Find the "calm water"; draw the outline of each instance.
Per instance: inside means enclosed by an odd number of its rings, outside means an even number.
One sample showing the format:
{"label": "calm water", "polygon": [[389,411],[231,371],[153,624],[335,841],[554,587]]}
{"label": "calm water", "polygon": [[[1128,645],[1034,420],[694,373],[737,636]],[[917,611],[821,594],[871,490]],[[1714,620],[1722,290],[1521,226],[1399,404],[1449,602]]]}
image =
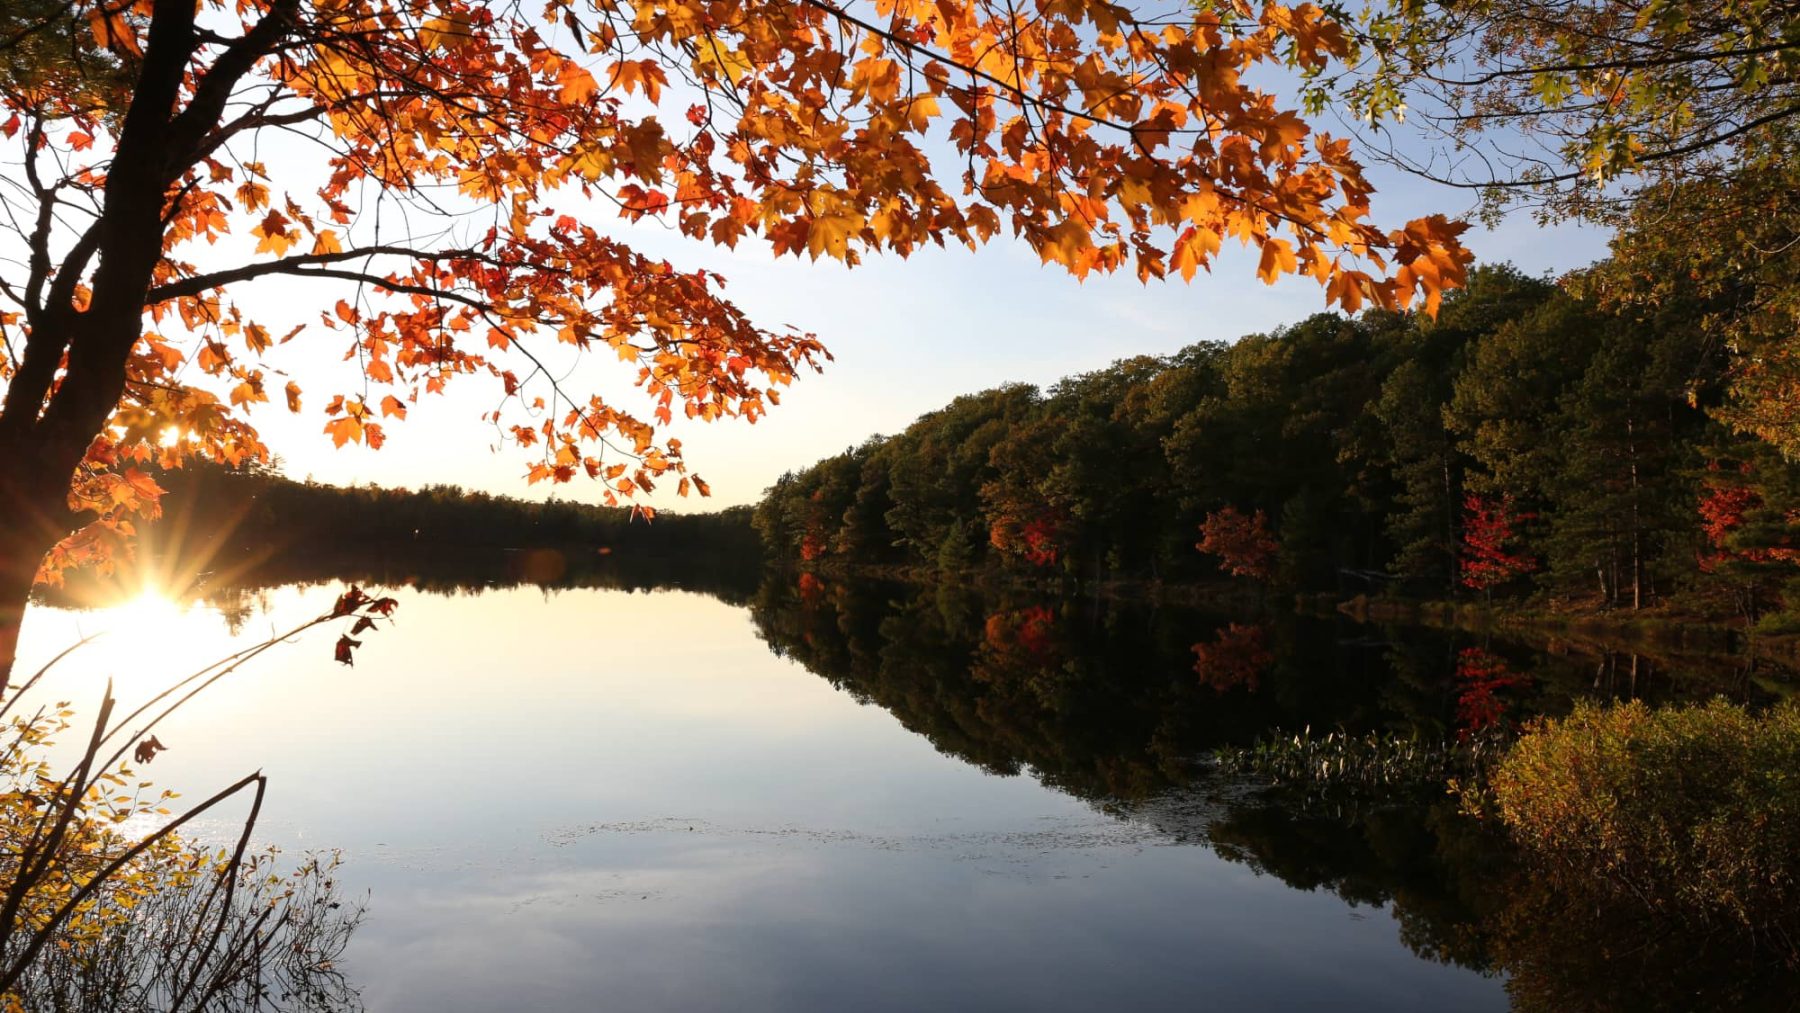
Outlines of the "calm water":
{"label": "calm water", "polygon": [[[1424,639],[1401,647],[1353,628],[1288,620],[1257,629],[1178,612],[840,586],[790,579],[713,596],[678,590],[392,587],[401,604],[395,625],[367,637],[352,669],[331,662],[332,629],[283,646],[210,691],[158,731],[168,748],[148,773],[194,798],[259,767],[273,779],[259,835],[289,850],[341,849],[350,894],[369,894],[369,917],[353,939],[347,968],[371,1010],[678,1010],[1507,1009],[1507,973],[1480,926],[1492,919],[1479,848],[1444,827],[1444,806],[1351,813],[1273,806],[1251,789],[1201,778],[1193,760],[1212,746],[1304,724],[1438,729],[1538,705],[1574,686],[1679,692],[1683,680],[1601,659],[1513,659],[1522,674],[1471,706],[1454,670],[1462,645]],[[129,703],[232,648],[329,609],[335,586],[283,586],[176,605],[152,593],[103,609],[37,608],[26,633],[25,662],[104,630],[57,685],[88,714],[108,674]]]}

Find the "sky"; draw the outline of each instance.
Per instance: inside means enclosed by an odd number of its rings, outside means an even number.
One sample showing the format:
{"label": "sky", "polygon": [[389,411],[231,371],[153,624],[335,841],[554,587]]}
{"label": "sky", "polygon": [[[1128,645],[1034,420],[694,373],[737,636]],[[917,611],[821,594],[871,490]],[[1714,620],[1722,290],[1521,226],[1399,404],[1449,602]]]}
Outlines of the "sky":
{"label": "sky", "polygon": [[[879,434],[891,434],[960,395],[1018,381],[1047,386],[1066,376],[1102,368],[1123,357],[1168,354],[1192,343],[1268,331],[1325,309],[1323,289],[1308,278],[1288,277],[1269,287],[1255,279],[1255,255],[1231,244],[1192,284],[1174,280],[1140,284],[1131,272],[1078,281],[1057,267],[1044,266],[1025,243],[1000,237],[980,250],[927,248],[908,259],[873,254],[854,270],[834,261],[771,256],[766,245],[749,239],[732,251],[681,237],[667,222],[624,222],[611,205],[560,208],[684,271],[707,267],[728,278],[726,294],[762,326],[814,332],[835,357],[820,375],[804,375],[757,425],[729,419],[707,425],[679,421],[665,433],[682,439],[688,467],[711,485],[711,499],[677,499],[670,481],[642,502],[669,510],[709,509],[755,502],[778,477]],[[331,483],[417,487],[438,482],[531,499],[554,497],[597,503],[604,492],[597,482],[527,485],[530,452],[505,444],[482,416],[497,406],[498,386],[486,377],[465,378],[442,397],[423,397],[404,420],[385,420],[385,448],[335,447],[322,431],[329,394],[362,388],[356,365],[339,358],[349,339],[316,326],[317,317],[349,292],[341,284],[276,277],[232,289],[242,305],[275,335],[300,322],[314,321],[302,335],[268,355],[272,401],[250,415],[289,476]],[[1571,224],[1545,230],[1521,214],[1494,230],[1474,228],[1463,239],[1482,263],[1510,262],[1528,273],[1556,275],[1604,256],[1606,234]],[[1424,214],[1470,215],[1472,194],[1372,164],[1373,222],[1387,229]],[[580,358],[564,347],[565,390],[592,392],[647,419],[653,406],[633,389],[634,371],[604,354]],[[252,156],[277,166],[280,187],[303,195],[318,183],[318,152],[299,140],[258,135]],[[306,392],[302,414],[289,414],[279,390],[290,377]],[[245,253],[254,238],[239,234],[199,257],[229,257],[234,243]],[[1293,95],[1278,71],[1265,85],[1280,98]],[[1318,123],[1341,136],[1343,124]]]}
{"label": "sky", "polygon": [[[657,493],[644,501],[667,510],[709,509],[754,502],[784,471],[797,470],[877,434],[892,434],[957,396],[1016,381],[1042,385],[1134,355],[1170,353],[1198,340],[1228,340],[1295,322],[1325,308],[1323,290],[1309,279],[1289,277],[1270,287],[1256,279],[1254,256],[1228,246],[1209,274],[1145,285],[1124,274],[1081,281],[1046,265],[1023,243],[999,239],[982,249],[930,249],[907,259],[877,255],[854,269],[835,262],[771,257],[765,250],[713,248],[649,223],[631,226],[603,211],[594,223],[685,269],[709,267],[728,277],[727,294],[763,325],[816,332],[836,358],[819,375],[806,375],[782,394],[782,403],[753,426],[736,420],[675,426],[691,469],[709,482],[714,496],[704,501]],[[502,444],[479,415],[492,407],[492,386],[478,379],[416,404],[405,422],[389,421],[385,448],[332,447],[313,402],[300,417],[266,405],[255,420],[290,476],[339,484],[362,483],[415,487],[437,482],[534,499],[551,496],[597,503],[601,490],[592,482],[527,486],[523,451]],[[1520,216],[1492,231],[1475,228],[1464,239],[1481,262],[1510,262],[1529,273],[1559,274],[1605,255],[1605,234],[1573,225],[1545,229]],[[1396,172],[1376,171],[1375,219],[1396,225],[1418,214],[1467,212],[1469,195]],[[603,361],[572,363],[577,381],[648,413],[626,375]],[[324,368],[314,344],[287,363],[308,390],[343,389],[352,366],[340,362]],[[315,313],[327,293],[283,281],[258,294]]]}

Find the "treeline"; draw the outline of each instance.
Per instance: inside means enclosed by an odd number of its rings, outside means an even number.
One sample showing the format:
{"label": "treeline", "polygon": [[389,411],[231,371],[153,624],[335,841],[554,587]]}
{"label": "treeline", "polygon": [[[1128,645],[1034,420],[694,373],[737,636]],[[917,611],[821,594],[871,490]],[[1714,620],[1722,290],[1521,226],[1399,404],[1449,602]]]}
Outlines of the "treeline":
{"label": "treeline", "polygon": [[539,547],[580,548],[585,553],[663,559],[760,560],[761,547],[747,507],[697,514],[658,513],[651,520],[630,511],[563,500],[529,501],[439,484],[416,490],[370,486],[341,487],[293,480],[267,468],[234,469],[194,462],[185,468],[156,472],[154,480],[164,488],[161,519],[149,524],[143,534],[144,549],[154,554],[204,544],[213,548],[258,552],[267,557],[316,555],[322,551],[377,547],[385,551],[424,549],[455,553]]}
{"label": "treeline", "polygon": [[957,572],[984,568],[1076,579],[1202,580],[1236,573],[1289,589],[1392,592],[1412,596],[1530,596],[1608,607],[1638,607],[1679,598],[1755,616],[1776,604],[1800,557],[1789,516],[1800,516],[1799,474],[1770,443],[1735,434],[1715,418],[1728,381],[1726,348],[1707,334],[1705,305],[1626,303],[1601,297],[1613,279],[1603,265],[1557,285],[1504,266],[1480,268],[1434,319],[1410,314],[1317,315],[1278,332],[1196,344],[1168,357],[1139,357],[1041,389],[1018,384],[960,398],[891,437],[878,437],[776,482],[756,509],[755,524],[776,556],[820,566],[887,566]]}

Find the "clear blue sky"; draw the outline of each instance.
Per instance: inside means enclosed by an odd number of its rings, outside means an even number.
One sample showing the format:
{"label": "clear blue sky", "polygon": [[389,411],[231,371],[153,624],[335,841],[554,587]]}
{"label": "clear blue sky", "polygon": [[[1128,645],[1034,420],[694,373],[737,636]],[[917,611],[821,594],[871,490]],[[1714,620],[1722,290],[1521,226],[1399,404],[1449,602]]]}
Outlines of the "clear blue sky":
{"label": "clear blue sky", "polygon": [[[715,496],[707,502],[659,494],[647,501],[663,509],[700,509],[753,502],[776,477],[880,433],[891,433],[956,396],[1014,380],[1042,384],[1131,355],[1168,353],[1202,338],[1227,340],[1292,322],[1324,308],[1322,289],[1308,279],[1287,278],[1271,288],[1254,279],[1254,258],[1228,247],[1209,276],[1146,286],[1123,276],[1077,282],[1058,269],[1044,267],[1024,244],[999,241],[978,251],[933,249],[906,260],[874,257],[859,268],[783,257],[743,248],[735,253],[697,244],[654,226],[627,227],[620,221],[613,230],[683,268],[710,266],[729,277],[728,294],[766,326],[790,325],[819,334],[837,358],[822,375],[804,377],[765,419],[752,427],[736,421],[678,427],[692,469],[710,482]],[[310,398],[301,417],[267,406],[256,419],[291,475],[331,482],[416,486],[436,481],[533,498],[549,495],[596,502],[599,490],[593,483],[527,487],[519,449],[498,446],[492,428],[477,421],[496,391],[479,378],[416,407],[407,421],[388,425],[388,445],[378,453],[354,446],[337,451],[320,432],[322,396]],[[1510,261],[1530,273],[1560,273],[1605,255],[1604,235],[1573,227],[1541,230],[1522,215],[1493,232],[1474,230],[1465,238],[1482,262]],[[1389,228],[1421,213],[1466,211],[1469,195],[1410,177],[1376,171],[1375,221]],[[602,361],[578,364],[578,380],[635,407],[628,377]],[[310,392],[349,384],[348,364],[321,373],[316,344],[290,365]],[[270,295],[311,311],[327,293],[270,290]],[[336,341],[328,333],[311,333],[293,345]],[[618,221],[602,211],[596,225]]]}

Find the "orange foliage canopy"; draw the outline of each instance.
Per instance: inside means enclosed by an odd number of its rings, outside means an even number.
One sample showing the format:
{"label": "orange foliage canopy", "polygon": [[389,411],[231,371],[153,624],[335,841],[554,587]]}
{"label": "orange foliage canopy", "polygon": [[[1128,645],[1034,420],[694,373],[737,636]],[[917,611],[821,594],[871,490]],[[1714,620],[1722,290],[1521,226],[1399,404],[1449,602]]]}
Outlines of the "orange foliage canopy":
{"label": "orange foliage canopy", "polygon": [[[815,336],[760,328],[723,295],[724,278],[643,254],[607,231],[602,214],[661,221],[698,241],[855,263],[867,254],[1014,236],[1077,277],[1126,269],[1144,280],[1207,269],[1227,238],[1257,251],[1259,278],[1309,274],[1343,310],[1435,303],[1464,277],[1463,225],[1433,216],[1387,231],[1369,222],[1371,189],[1347,142],[1318,132],[1247,79],[1260,66],[1323,67],[1348,52],[1342,30],[1312,3],[1148,14],[1097,0],[553,0],[75,0],[48,5],[41,31],[65,31],[91,58],[11,79],[0,96],[0,129],[27,185],[6,190],[23,268],[4,279],[7,399],[0,435],[85,429],[72,506],[114,520],[155,500],[129,465],[199,453],[235,463],[267,456],[246,414],[267,401],[299,412],[303,391],[269,372],[262,353],[302,334],[261,325],[244,283],[286,277],[282,299],[317,298],[306,337],[358,364],[355,382],[321,400],[332,441],[380,446],[385,425],[458,376],[487,377],[496,387],[495,428],[530,454],[529,480],[599,479],[609,502],[675,477],[681,493],[706,490],[659,428],[676,417],[758,419],[793,379],[826,356]],[[549,359],[556,345],[607,352],[635,366],[641,408],[564,385]],[[124,362],[123,385],[85,373]],[[131,326],[122,342],[100,324]]]}

